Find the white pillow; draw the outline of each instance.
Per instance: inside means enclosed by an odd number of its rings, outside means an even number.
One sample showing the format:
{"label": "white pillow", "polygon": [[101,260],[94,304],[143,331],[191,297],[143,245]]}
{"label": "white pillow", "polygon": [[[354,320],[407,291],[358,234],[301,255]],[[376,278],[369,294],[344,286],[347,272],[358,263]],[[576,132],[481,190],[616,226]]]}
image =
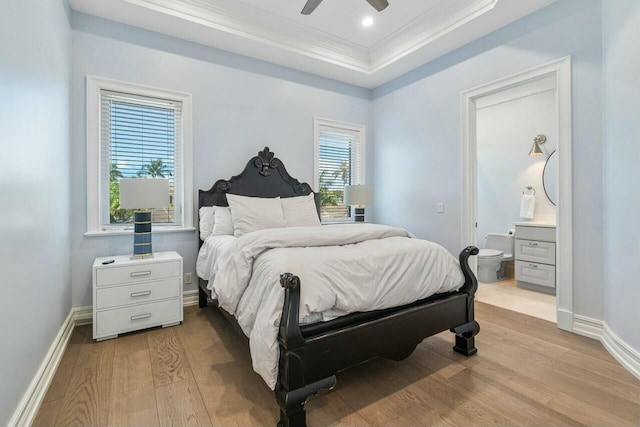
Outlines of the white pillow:
{"label": "white pillow", "polygon": [[210,236],[213,230],[214,226],[214,206],[204,206],[199,209],[199,221],[200,239],[203,241]]}
{"label": "white pillow", "polygon": [[233,235],[234,231],[231,214],[230,208],[228,207],[214,206],[214,221],[212,233],[214,236],[229,235]]}
{"label": "white pillow", "polygon": [[234,236],[239,237],[247,233],[258,230],[270,228],[279,228],[286,227],[281,201],[279,197],[273,198],[264,198],[240,196],[231,194],[227,194],[227,198],[231,211],[231,215],[233,223]]}
{"label": "white pillow", "polygon": [[307,226],[320,226],[321,224],[318,215],[313,192],[309,195],[296,197],[281,198],[282,207],[285,219],[288,227]]}

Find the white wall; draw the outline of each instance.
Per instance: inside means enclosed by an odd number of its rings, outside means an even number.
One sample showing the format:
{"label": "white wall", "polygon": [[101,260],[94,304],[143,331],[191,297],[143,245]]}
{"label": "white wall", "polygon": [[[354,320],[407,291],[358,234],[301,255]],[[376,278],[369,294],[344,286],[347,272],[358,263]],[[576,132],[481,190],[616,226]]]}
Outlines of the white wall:
{"label": "white wall", "polygon": [[[197,189],[208,189],[217,179],[227,178],[241,171],[248,160],[266,145],[283,161],[291,176],[313,184],[313,115],[362,124],[371,129],[369,91],[210,48],[80,14],[73,13],[72,136],[72,167],[75,175],[72,184],[72,228],[71,233],[73,306],[91,305],[91,267],[94,257],[132,253],[132,236],[85,237],[86,226],[85,81],[86,74],[193,93],[194,200],[197,205]],[[196,233],[154,234],[154,251],[177,250],[185,259],[185,272],[194,272],[198,245]],[[186,289],[198,289],[195,282]]]}
{"label": "white wall", "polygon": [[71,34],[65,6],[61,0],[48,1],[24,0],[13,2],[3,2],[0,17],[0,121],[0,143],[2,147],[0,174],[0,282],[3,288],[0,303],[0,425],[7,425],[16,408],[70,310],[71,300],[69,257],[70,186],[69,171],[69,98]]}
{"label": "white wall", "polygon": [[604,189],[605,193],[604,214],[605,260],[605,321],[615,334],[640,353],[640,324],[639,320],[640,288],[637,281],[640,276],[640,63],[640,52],[638,42],[640,38],[640,3],[636,0],[603,1],[604,109]]}
{"label": "white wall", "polygon": [[[603,318],[603,283],[602,188],[601,64],[601,2],[596,0],[562,0],[534,13],[374,90],[373,120],[375,124],[373,153],[375,174],[371,182],[376,192],[376,203],[371,210],[375,221],[406,227],[418,236],[442,243],[450,252],[458,253],[461,248],[461,92],[498,79],[568,55],[572,55],[573,117],[573,241],[574,313],[599,319]],[[436,213],[436,202],[445,202],[445,214]]]}
{"label": "white wall", "polygon": [[[557,148],[557,129],[556,96],[555,89],[544,92],[488,106],[477,110],[477,161],[478,225],[477,232],[478,244],[484,247],[487,233],[494,232],[506,232],[514,227],[513,222],[529,220],[520,218],[520,205],[523,191],[529,194],[526,186],[531,186],[536,190],[534,220],[555,221],[555,207],[546,197],[543,186],[542,176],[546,158]],[[528,157],[534,136],[544,134],[548,140],[541,146],[546,156]]]}

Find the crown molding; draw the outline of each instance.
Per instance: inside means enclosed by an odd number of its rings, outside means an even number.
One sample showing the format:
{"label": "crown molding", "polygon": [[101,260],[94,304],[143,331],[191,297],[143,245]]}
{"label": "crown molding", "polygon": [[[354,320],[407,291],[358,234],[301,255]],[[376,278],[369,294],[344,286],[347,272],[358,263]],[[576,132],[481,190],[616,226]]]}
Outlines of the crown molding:
{"label": "crown molding", "polygon": [[251,57],[363,87],[373,88],[541,8],[557,0],[443,0],[417,16],[399,29],[369,47],[358,44],[283,16],[238,0],[111,0],[107,1],[85,0],[69,0],[71,7],[76,11]]}

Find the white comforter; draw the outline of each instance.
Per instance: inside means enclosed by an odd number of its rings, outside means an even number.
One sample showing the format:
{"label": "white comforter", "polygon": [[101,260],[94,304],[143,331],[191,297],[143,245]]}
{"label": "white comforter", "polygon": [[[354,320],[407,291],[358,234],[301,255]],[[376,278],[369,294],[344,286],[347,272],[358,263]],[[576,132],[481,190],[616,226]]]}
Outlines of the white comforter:
{"label": "white comforter", "polygon": [[216,293],[221,307],[235,316],[244,332],[250,339],[250,349],[254,368],[273,390],[276,384],[278,363],[278,329],[283,306],[284,292],[279,282],[280,273],[289,272],[299,276],[301,285],[300,319],[305,320],[316,318],[326,320],[357,311],[368,311],[403,305],[435,294],[459,289],[465,281],[457,260],[441,246],[428,241],[416,239],[403,229],[371,224],[347,224],[316,227],[296,227],[264,230],[249,233],[231,242],[215,260],[211,270],[208,287]]}

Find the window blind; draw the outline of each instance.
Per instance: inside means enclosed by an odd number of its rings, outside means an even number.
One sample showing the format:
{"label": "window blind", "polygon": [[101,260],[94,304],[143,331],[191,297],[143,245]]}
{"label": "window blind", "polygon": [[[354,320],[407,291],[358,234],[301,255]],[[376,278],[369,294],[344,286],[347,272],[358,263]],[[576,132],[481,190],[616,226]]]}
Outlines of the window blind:
{"label": "window blind", "polygon": [[170,208],[152,209],[152,222],[158,223],[181,225],[180,189],[182,176],[181,142],[182,130],[182,107],[180,102],[163,100],[101,90],[101,181],[104,189],[110,189],[102,192],[102,225],[111,225],[132,223],[132,211],[119,208],[119,179],[140,177],[155,178],[165,178],[169,179],[171,201]]}
{"label": "window blind", "polygon": [[319,153],[318,160],[319,184],[322,202],[321,213],[324,218],[341,218],[350,216],[350,210],[344,203],[344,186],[349,185],[361,184],[361,141],[360,132],[322,125],[319,128],[319,136],[318,147]]}

